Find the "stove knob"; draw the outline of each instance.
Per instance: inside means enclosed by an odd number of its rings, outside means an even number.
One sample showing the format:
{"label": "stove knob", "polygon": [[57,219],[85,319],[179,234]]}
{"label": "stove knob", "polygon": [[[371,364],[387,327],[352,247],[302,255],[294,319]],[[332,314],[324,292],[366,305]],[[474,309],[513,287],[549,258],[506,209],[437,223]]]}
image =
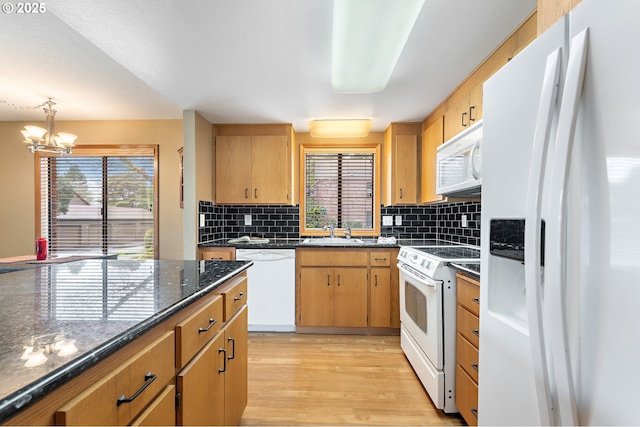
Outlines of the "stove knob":
{"label": "stove knob", "polygon": [[409,256],[409,261],[415,264],[418,260],[418,256],[415,254],[413,254]]}

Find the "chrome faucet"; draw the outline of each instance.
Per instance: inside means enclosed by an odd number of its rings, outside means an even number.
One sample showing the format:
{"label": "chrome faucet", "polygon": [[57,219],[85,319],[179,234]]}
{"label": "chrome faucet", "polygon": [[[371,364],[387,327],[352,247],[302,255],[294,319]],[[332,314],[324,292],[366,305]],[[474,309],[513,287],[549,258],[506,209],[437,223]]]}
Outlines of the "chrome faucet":
{"label": "chrome faucet", "polygon": [[326,225],[321,228],[325,231],[328,229],[330,232],[330,236],[331,238],[335,238],[335,233],[334,226],[332,225]]}
{"label": "chrome faucet", "polygon": [[349,227],[348,226],[345,230],[345,238],[347,239],[351,239],[351,228]]}

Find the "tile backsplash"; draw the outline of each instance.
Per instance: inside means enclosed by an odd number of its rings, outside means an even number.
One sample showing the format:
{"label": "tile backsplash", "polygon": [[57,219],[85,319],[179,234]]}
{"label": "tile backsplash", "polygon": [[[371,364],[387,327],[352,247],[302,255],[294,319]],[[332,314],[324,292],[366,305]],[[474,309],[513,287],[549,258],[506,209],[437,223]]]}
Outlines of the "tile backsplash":
{"label": "tile backsplash", "polygon": [[[401,206],[381,207],[381,216],[402,216],[402,225],[381,226],[380,231],[382,236],[393,236],[404,239],[438,239],[480,246],[480,228],[481,202],[455,202],[435,205],[417,206]],[[246,235],[274,238],[299,238],[299,206],[277,205],[216,205],[208,201],[199,201],[199,213],[205,214],[205,227],[199,227],[199,243],[204,243],[219,239],[228,239]],[[251,225],[245,225],[245,215],[251,215]],[[466,216],[466,227],[463,227],[463,216]]]}

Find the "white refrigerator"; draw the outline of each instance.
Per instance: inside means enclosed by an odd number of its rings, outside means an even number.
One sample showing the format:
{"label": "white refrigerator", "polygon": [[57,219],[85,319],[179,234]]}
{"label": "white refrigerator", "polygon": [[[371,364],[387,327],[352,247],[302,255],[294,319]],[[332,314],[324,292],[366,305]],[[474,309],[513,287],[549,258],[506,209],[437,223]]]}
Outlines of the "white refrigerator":
{"label": "white refrigerator", "polygon": [[584,0],[571,13],[538,38],[485,83],[483,101],[483,162],[478,420],[480,425],[640,425],[640,412],[636,406],[640,401],[640,0]]}

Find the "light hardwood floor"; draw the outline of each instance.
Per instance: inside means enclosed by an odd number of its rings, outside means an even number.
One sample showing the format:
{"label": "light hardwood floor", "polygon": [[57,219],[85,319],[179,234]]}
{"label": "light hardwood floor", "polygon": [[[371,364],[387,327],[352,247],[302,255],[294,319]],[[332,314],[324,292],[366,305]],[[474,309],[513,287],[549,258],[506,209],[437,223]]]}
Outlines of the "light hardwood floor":
{"label": "light hardwood floor", "polygon": [[282,333],[249,333],[248,404],[241,421],[241,425],[464,425],[464,421],[457,415],[446,415],[435,408],[402,352],[399,336],[321,335]]}

